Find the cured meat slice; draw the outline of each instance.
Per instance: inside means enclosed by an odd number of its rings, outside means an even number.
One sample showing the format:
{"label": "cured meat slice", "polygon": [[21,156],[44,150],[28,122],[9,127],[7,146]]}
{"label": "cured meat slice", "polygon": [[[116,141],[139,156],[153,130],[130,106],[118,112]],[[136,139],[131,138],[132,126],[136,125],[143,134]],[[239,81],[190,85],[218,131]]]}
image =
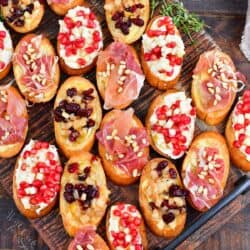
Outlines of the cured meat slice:
{"label": "cured meat slice", "polygon": [[120,42],[114,42],[105,49],[105,50],[101,52],[98,58],[97,65],[97,77],[98,87],[103,98],[105,103],[104,104],[105,109],[126,107],[134,100],[138,98],[139,94],[144,82],[145,78],[141,69],[135,50],[130,46]]}

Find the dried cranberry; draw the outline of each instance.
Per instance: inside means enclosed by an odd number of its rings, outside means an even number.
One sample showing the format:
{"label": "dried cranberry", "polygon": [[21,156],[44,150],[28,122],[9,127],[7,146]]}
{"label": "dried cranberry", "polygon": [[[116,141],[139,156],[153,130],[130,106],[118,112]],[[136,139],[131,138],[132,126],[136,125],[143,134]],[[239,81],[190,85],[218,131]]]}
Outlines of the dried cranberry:
{"label": "dried cranberry", "polygon": [[77,89],[75,88],[74,88],[67,89],[67,93],[66,91],[67,95],[67,96],[72,97],[77,95]]}
{"label": "dried cranberry", "polygon": [[69,173],[76,173],[74,172],[78,171],[79,165],[77,162],[76,163],[72,163],[68,165],[68,169]]}
{"label": "dried cranberry", "polygon": [[86,109],[82,109],[78,110],[77,114],[76,115],[82,118],[83,117],[88,117],[86,118],[90,117],[93,112],[93,108],[84,108]]}
{"label": "dried cranberry", "polygon": [[84,201],[79,201],[82,208],[84,210],[88,209],[91,205],[91,200],[86,200]]}
{"label": "dried cranberry", "polygon": [[170,168],[169,171],[170,178],[175,179],[176,179],[177,175],[176,170],[174,168]]}
{"label": "dried cranberry", "polygon": [[62,115],[62,108],[61,107],[57,107],[54,111],[54,117],[56,122],[65,122],[65,119]]}
{"label": "dried cranberry", "polygon": [[61,102],[60,100],[59,107],[64,108],[67,103],[67,101],[66,100],[62,100]]}
{"label": "dried cranberry", "polygon": [[157,209],[157,207],[155,203],[153,202],[149,202],[149,206],[150,206],[152,210],[155,209]]}
{"label": "dried cranberry", "polygon": [[144,24],[144,20],[138,17],[134,18],[131,19],[132,23],[136,25],[137,26],[142,27]]}
{"label": "dried cranberry", "polygon": [[91,95],[94,93],[94,89],[92,88],[89,89],[82,92],[83,98],[83,100],[90,101],[88,100],[92,100],[95,98]]}
{"label": "dried cranberry", "polygon": [[168,161],[164,160],[164,161],[159,162],[155,170],[157,171],[159,177],[160,176],[162,175],[162,170],[166,168],[168,165]]}
{"label": "dried cranberry", "polygon": [[124,12],[122,11],[118,11],[112,16],[112,20],[114,21],[118,21],[116,20],[120,19],[124,17]]}
{"label": "dried cranberry", "polygon": [[69,192],[64,192],[64,196],[65,200],[69,203],[71,203],[75,201],[75,199],[73,195],[73,193]]}
{"label": "dried cranberry", "polygon": [[70,129],[69,139],[71,142],[75,142],[80,135],[79,131],[75,129],[72,127]]}
{"label": "dried cranberry", "polygon": [[88,185],[85,190],[85,192],[87,195],[87,201],[88,199],[91,200],[98,197],[99,195],[99,190],[95,187],[92,185]]}
{"label": "dried cranberry", "polygon": [[78,183],[80,184],[75,184],[75,187],[73,187],[77,190],[78,190],[79,193],[84,192],[85,192],[86,188],[86,186],[82,183]]}
{"label": "dried cranberry", "polygon": [[0,3],[1,6],[8,6],[8,0],[1,0]]}
{"label": "dried cranberry", "polygon": [[14,23],[15,26],[19,27],[23,27],[24,25],[24,20],[20,19],[17,19]]}
{"label": "dried cranberry", "polygon": [[80,110],[81,107],[80,106],[78,103],[66,103],[65,106],[65,111],[70,114],[77,114],[78,110]]}
{"label": "dried cranberry", "polygon": [[29,12],[31,15],[34,9],[34,4],[32,3],[30,4],[28,4],[25,10]]}
{"label": "dried cranberry", "polygon": [[87,168],[86,166],[82,174],[80,175],[78,175],[78,180],[82,181],[86,180],[90,173],[91,168],[89,165]]}
{"label": "dried cranberry", "polygon": [[65,191],[69,193],[72,192],[73,193],[74,186],[72,185],[74,184],[68,183],[65,185]]}
{"label": "dried cranberry", "polygon": [[95,126],[95,121],[93,119],[89,119],[87,122],[88,123],[84,126],[87,128],[90,128],[94,126]]}
{"label": "dried cranberry", "polygon": [[161,207],[165,207],[169,209],[179,209],[179,207],[173,204],[170,205],[168,200],[164,199],[161,204]]}
{"label": "dried cranberry", "polygon": [[144,5],[142,3],[138,3],[137,5],[136,3],[136,7],[140,9],[144,8]]}
{"label": "dried cranberry", "polygon": [[175,215],[171,212],[168,213],[163,215],[162,217],[163,221],[167,224],[171,223],[175,218]]}
{"label": "dried cranberry", "polygon": [[188,195],[188,194],[187,190],[183,189],[178,185],[172,184],[174,185],[171,185],[169,189],[169,193],[170,197],[184,197]]}

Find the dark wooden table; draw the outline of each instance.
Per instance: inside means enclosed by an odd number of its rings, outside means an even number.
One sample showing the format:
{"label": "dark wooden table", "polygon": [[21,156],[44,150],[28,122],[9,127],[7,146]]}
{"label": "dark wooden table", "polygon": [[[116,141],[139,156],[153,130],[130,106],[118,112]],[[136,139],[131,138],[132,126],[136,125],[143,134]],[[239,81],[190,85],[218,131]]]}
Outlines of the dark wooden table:
{"label": "dark wooden table", "polygon": [[[222,49],[231,55],[238,69],[242,72],[250,79],[250,63],[244,57],[239,48],[240,39],[244,25],[247,6],[247,0],[210,0],[206,1],[202,0],[184,0],[183,2],[188,9],[195,12],[201,16],[208,26],[206,29]],[[218,214],[215,219],[211,221],[207,227],[206,233],[197,233],[190,238],[182,245],[182,249],[206,249],[245,250],[250,249],[250,192],[241,198],[226,210]],[[2,187],[0,185],[0,249],[5,249],[46,250],[48,248],[36,232],[25,218],[19,214],[11,198],[7,196]],[[194,239],[197,244],[192,244]]]}

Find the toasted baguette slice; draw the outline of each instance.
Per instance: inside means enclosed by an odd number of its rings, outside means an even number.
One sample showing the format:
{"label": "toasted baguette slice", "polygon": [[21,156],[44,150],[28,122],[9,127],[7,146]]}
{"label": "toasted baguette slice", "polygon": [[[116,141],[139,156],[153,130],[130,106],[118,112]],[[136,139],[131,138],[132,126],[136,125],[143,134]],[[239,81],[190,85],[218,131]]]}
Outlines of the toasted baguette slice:
{"label": "toasted baguette slice", "polygon": [[173,163],[163,158],[153,158],[146,166],[143,170],[139,187],[139,201],[143,214],[148,225],[153,233],[159,236],[168,238],[175,237],[184,229],[187,215],[186,210],[186,204],[185,197],[187,193],[183,188],[183,186],[177,170]]}
{"label": "toasted baguette slice", "polygon": [[[92,83],[88,80],[84,78],[75,76],[67,79],[61,86],[56,97],[54,108],[54,124],[55,136],[57,143],[67,157],[70,157],[74,155],[91,149],[95,140],[95,131],[99,128],[102,118],[102,111],[97,91]],[[71,108],[72,104],[76,109],[74,112],[74,107]]]}
{"label": "toasted baguette slice", "polygon": [[[100,130],[97,134],[98,142],[98,148],[99,154],[102,159],[103,164],[106,175],[115,183],[119,185],[128,185],[135,182],[139,179],[142,170],[148,160],[149,155],[148,138],[143,126],[140,120],[133,114],[133,110],[131,109],[125,111],[113,110],[106,114],[103,119],[101,125]],[[139,129],[136,135],[136,138],[140,138],[140,141],[134,139],[130,139],[135,142],[139,146],[135,153],[134,151],[136,147],[132,150],[131,147],[126,145],[126,138],[131,137],[131,129]],[[124,153],[118,153],[115,148],[117,144],[114,144],[119,140],[119,150],[123,150],[121,151],[124,152],[128,150],[127,155]],[[130,161],[129,155],[133,154],[136,160]],[[141,144],[143,140],[144,144]]]}
{"label": "toasted baguette slice", "polygon": [[32,219],[41,217],[49,213],[55,204],[56,203],[57,195],[60,189],[60,181],[62,169],[56,147],[46,142],[35,141],[31,140],[29,144],[26,145],[17,160],[13,176],[13,197],[17,207],[22,214],[27,217]]}
{"label": "toasted baguette slice", "polygon": [[[1,12],[8,25],[17,32],[20,33],[27,33],[32,31],[37,28],[41,21],[44,15],[45,9],[44,4],[40,3],[40,1],[38,0],[28,0],[26,1],[20,1],[19,0],[17,4],[11,3],[14,1],[8,1],[8,5],[6,7],[2,4],[1,8]],[[14,8],[20,12],[17,13],[23,13],[22,17],[21,15],[16,15],[13,17],[14,15],[12,11],[12,8]]]}
{"label": "toasted baguette slice", "polygon": [[11,62],[13,54],[13,46],[11,37],[9,32],[5,27],[3,23],[4,22],[0,22],[0,30],[3,34],[3,37],[0,39],[2,43],[2,48],[0,51],[0,80],[6,77],[8,74],[11,68]]}
{"label": "toasted baguette slice", "polygon": [[78,231],[74,239],[75,240],[72,240],[68,247],[68,250],[73,250],[88,249],[92,249],[109,250],[109,248],[106,243],[99,234],[96,233],[94,227],[90,226],[86,226],[83,230]]}
{"label": "toasted baguette slice", "polygon": [[[119,246],[125,249],[136,249],[135,245],[140,249],[148,250],[148,245],[146,231],[144,222],[142,217],[140,213],[134,205],[123,203],[118,203],[111,206],[107,214],[106,221],[106,234],[110,248],[112,250],[118,249]],[[131,220],[134,225],[133,229],[138,233],[134,236],[128,233],[130,224]],[[123,235],[122,240],[118,240],[118,234],[124,231]],[[121,222],[126,220],[126,224]],[[114,228],[114,224],[118,226]]]}
{"label": "toasted baguette slice", "polygon": [[116,109],[121,109],[125,108],[130,105],[133,101],[137,99],[143,86],[145,78],[141,69],[140,63],[138,57],[134,48],[121,42],[116,41],[110,44],[104,51],[100,52],[97,62],[96,74],[97,84],[100,94],[104,101],[104,108],[107,109],[115,108]]}
{"label": "toasted baguette slice", "polygon": [[61,182],[60,201],[60,213],[62,217],[64,228],[70,236],[75,236],[79,230],[81,230],[90,225],[96,229],[105,213],[109,199],[109,194],[110,192],[107,187],[105,174],[104,173],[100,159],[93,155],[87,152],[71,157],[65,167]]}
{"label": "toasted baguette slice", "polygon": [[51,0],[47,0],[47,2],[51,9],[58,15],[65,15],[68,11],[68,10],[73,8],[84,3],[84,0],[68,0],[67,3],[61,3],[57,1]]}
{"label": "toasted baguette slice", "polygon": [[158,96],[154,99],[149,108],[146,118],[146,125],[150,139],[150,143],[154,150],[160,154],[168,158],[177,159],[183,156],[188,149],[192,141],[194,133],[195,125],[196,114],[194,109],[191,104],[191,98],[188,98],[184,92],[173,90],[169,90]]}
{"label": "toasted baguette slice", "polygon": [[[210,131],[202,133],[195,138],[184,160],[182,167],[182,177],[184,186],[189,192],[188,200],[192,207],[199,211],[204,212],[211,208],[213,206],[222,198],[224,189],[227,181],[230,167],[229,154],[226,142],[223,136],[216,132]],[[203,162],[204,164],[200,166],[199,162]]]}
{"label": "toasted baguette slice", "polygon": [[[94,67],[96,63],[97,57],[99,53],[103,47],[103,37],[101,27],[99,22],[94,13],[89,8],[82,6],[77,6],[74,8],[69,10],[63,20],[58,21],[60,27],[57,42],[57,51],[60,58],[59,62],[62,69],[66,74],[71,75],[80,75],[84,74],[90,70]],[[76,27],[79,29],[77,34]],[[80,38],[78,34],[82,34]],[[88,25],[85,25],[87,21]],[[87,34],[89,35],[82,35]]]}
{"label": "toasted baguette slice", "polygon": [[[49,40],[43,35],[28,34],[21,39],[16,47],[15,52],[13,60],[13,69],[15,78],[18,86],[23,96],[28,100],[34,103],[48,102],[53,98],[56,93],[60,79],[60,71],[56,55],[53,47]],[[40,60],[41,64],[38,65],[36,61]],[[32,60],[39,55],[40,56],[36,60]],[[31,58],[31,53],[33,58]],[[27,84],[32,86],[27,86]]]}
{"label": "toasted baguette slice", "polygon": [[[236,95],[238,76],[236,71],[235,66],[231,58],[226,54],[216,49],[202,53],[194,71],[191,91],[194,104],[196,106],[197,112],[198,117],[206,123],[210,125],[216,125],[222,122],[225,118],[230,110],[233,103],[235,99]],[[227,79],[228,74],[233,78]],[[218,69],[222,69],[219,71]]]}
{"label": "toasted baguette slice", "polygon": [[105,10],[106,21],[108,25],[109,30],[114,40],[118,40],[127,44],[131,44],[138,40],[142,35],[145,30],[149,17],[150,7],[149,0],[140,0],[135,3],[130,1],[123,0],[119,1],[110,0],[106,0],[104,8]]}
{"label": "toasted baguette slice", "polygon": [[250,95],[250,91],[246,90],[243,95],[239,100],[231,114],[227,123],[225,133],[229,149],[231,159],[234,165],[244,171],[250,171],[250,145],[249,140],[250,136],[249,131],[249,118],[250,112],[249,105]]}
{"label": "toasted baguette slice", "polygon": [[[180,77],[183,59],[185,52],[184,44],[180,35],[179,31],[173,23],[171,18],[167,16],[155,16],[150,22],[147,27],[146,32],[143,36],[142,40],[141,53],[141,59],[142,65],[146,78],[150,85],[156,88],[163,90],[169,89],[174,87],[177,83]],[[165,48],[169,48],[166,50]]]}

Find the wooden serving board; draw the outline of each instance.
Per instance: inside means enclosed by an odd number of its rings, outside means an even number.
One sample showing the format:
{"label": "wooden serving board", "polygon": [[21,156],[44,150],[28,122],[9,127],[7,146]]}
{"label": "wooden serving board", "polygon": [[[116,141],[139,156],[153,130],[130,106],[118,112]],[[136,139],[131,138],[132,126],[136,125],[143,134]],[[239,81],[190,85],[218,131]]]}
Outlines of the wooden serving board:
{"label": "wooden serving board", "polygon": [[[184,90],[190,95],[190,86],[192,78],[192,71],[201,53],[210,49],[217,47],[217,45],[209,35],[203,31],[193,35],[195,43],[191,44],[189,38],[182,34],[185,43],[186,53],[180,81],[177,88]],[[55,144],[54,132],[52,115],[54,99],[51,102],[43,104],[37,104],[28,108],[29,114],[29,131],[26,143],[31,139],[45,140],[49,142]],[[50,248],[56,250],[65,249],[70,239],[63,227],[61,218],[59,214],[58,204],[52,212],[40,219],[30,220],[32,224]],[[111,204],[117,201],[122,201],[134,204],[138,207],[138,183],[127,187],[120,187],[115,185],[109,180],[108,185],[111,191]],[[146,82],[138,99],[132,105],[135,110],[136,115],[144,122],[145,117],[149,106],[153,98],[160,92],[151,87]],[[59,28],[58,23],[59,18],[46,5],[46,12],[42,22],[36,32],[45,34],[55,45]],[[0,182],[9,194],[12,195],[12,178],[16,157],[6,160],[0,158]],[[90,7],[100,19],[104,37],[105,47],[113,40],[107,28],[103,6],[105,5],[103,0],[91,0],[87,1]],[[150,249],[156,249],[166,246],[169,241],[154,235],[147,229],[148,240]],[[234,182],[242,175],[236,168],[232,167],[230,173],[227,185],[225,191],[227,195],[234,187]],[[206,130],[216,130],[223,133],[225,124],[215,127],[210,127],[199,121],[196,122],[196,134]],[[188,217],[186,227],[192,224],[194,220],[199,219],[200,213],[188,206]],[[85,75],[91,82],[96,83],[95,74],[95,68],[91,72]],[[14,32],[11,33],[15,46],[22,36]],[[99,227],[98,232],[105,238],[104,220]],[[13,75],[11,74],[4,80],[0,84],[4,84],[13,79]],[[182,244],[183,249],[187,249],[190,242],[189,239]],[[180,171],[182,159],[175,162]],[[68,77],[62,73],[61,79],[61,83]],[[66,159],[60,151],[62,161],[65,163]],[[135,46],[138,50],[140,46],[140,42],[136,42]],[[151,151],[151,157],[157,156],[156,152]],[[97,153],[96,144],[93,149],[93,153]],[[225,216],[231,210],[225,209]],[[236,209],[240,202],[236,204],[232,204]],[[220,224],[219,223],[213,227],[218,228]],[[196,235],[194,241],[199,242]]]}

